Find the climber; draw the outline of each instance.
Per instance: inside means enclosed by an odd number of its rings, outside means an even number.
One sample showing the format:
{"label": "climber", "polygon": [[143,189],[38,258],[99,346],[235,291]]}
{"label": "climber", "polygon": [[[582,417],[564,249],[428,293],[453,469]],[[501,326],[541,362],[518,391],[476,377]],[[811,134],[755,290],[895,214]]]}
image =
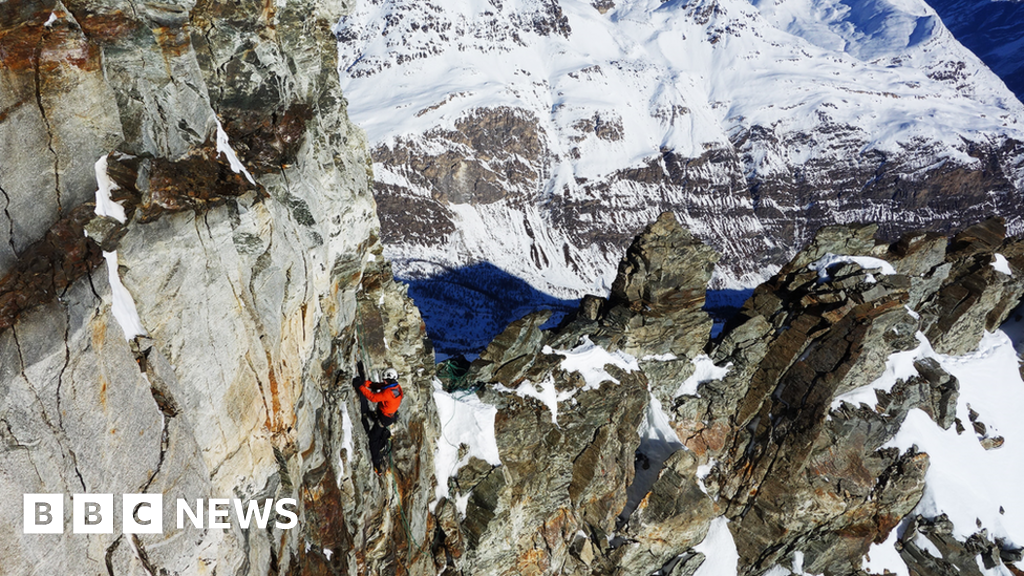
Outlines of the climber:
{"label": "climber", "polygon": [[398,380],[398,372],[393,368],[388,368],[383,373],[383,383],[375,383],[367,378],[359,387],[359,391],[368,401],[378,403],[375,411],[369,414],[369,422],[365,422],[370,442],[370,449],[375,470],[380,473],[384,470],[388,454],[389,440],[391,435],[389,428],[397,419],[397,412],[403,398],[403,392]]}

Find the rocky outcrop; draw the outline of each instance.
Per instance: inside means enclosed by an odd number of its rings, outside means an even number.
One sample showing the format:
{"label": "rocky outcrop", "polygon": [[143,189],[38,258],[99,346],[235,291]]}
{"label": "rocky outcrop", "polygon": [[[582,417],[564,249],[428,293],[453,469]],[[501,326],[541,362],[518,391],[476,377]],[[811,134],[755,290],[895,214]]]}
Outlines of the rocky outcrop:
{"label": "rocky outcrop", "polygon": [[[642,353],[650,355],[670,354],[692,358],[702,350],[707,341],[702,336],[710,332],[712,320],[703,310],[705,293],[719,255],[680,226],[673,215],[667,212],[639,235],[627,251],[611,289],[606,311],[599,320],[610,346],[634,355]],[[679,262],[688,262],[687,267],[679,266]]]}
{"label": "rocky outcrop", "polygon": [[[452,573],[625,574],[694,572],[707,556],[700,547],[716,517],[725,516],[738,556],[737,573],[754,575],[790,567],[796,573],[850,574],[862,569],[863,558],[915,509],[924,492],[929,459],[925,452],[888,447],[911,410],[922,409],[941,429],[964,428],[956,416],[960,383],[935,360],[924,355],[913,362],[915,375],[874,391],[873,405],[850,401],[883,375],[890,357],[930,344],[960,355],[976,347],[985,331],[998,327],[1021,298],[1024,281],[1018,240],[1005,240],[1002,220],[992,219],[948,239],[937,234],[912,234],[891,245],[879,239],[876,225],[826,227],[770,281],[760,286],[718,338],[709,342],[710,321],[701,309],[704,294],[717,254],[686,233],[671,215],[663,215],[636,238],[622,261],[610,298],[585,297],[576,315],[550,331],[540,330],[550,313],[536,313],[510,325],[472,365],[468,378],[481,384],[480,398],[498,407],[495,431],[503,465],[465,468],[452,482],[452,497],[467,499],[465,513],[456,516],[462,531],[444,530],[445,546],[460,549]],[[947,550],[959,550],[949,562],[969,562],[980,554],[1013,554],[981,536],[965,543],[948,536]],[[944,573],[917,549],[905,531],[897,546],[909,566],[924,573]],[[972,410],[971,420],[983,448],[995,449],[1002,445]],[[726,368],[725,376],[697,376],[694,367],[708,360]],[[574,363],[577,355],[597,349],[607,355],[587,357],[600,366]],[[498,542],[511,542],[511,553],[497,554]],[[675,432],[678,440],[656,425],[659,418]],[[624,368],[622,357],[647,359]],[[633,475],[612,468],[624,464]]]}
{"label": "rocky outcrop", "polygon": [[944,514],[930,520],[919,515],[911,519],[898,542],[898,550],[909,568],[916,572],[940,575],[967,574],[983,575],[982,568],[989,570],[1002,565],[1009,567],[1022,558],[1022,550],[1014,547],[998,538],[993,542],[984,528],[973,534],[964,542],[960,542],[952,535],[953,525]]}
{"label": "rocky outcrop", "polygon": [[[588,300],[576,318],[554,332],[540,331],[551,312],[538,312],[513,323],[492,342],[470,369],[469,380],[488,383],[479,393],[482,400],[499,408],[494,430],[502,466],[460,471],[451,488],[453,500],[466,499],[459,537],[446,530],[444,546],[458,551],[453,574],[605,573],[628,574],[653,572],[703,538],[712,514],[711,500],[697,487],[694,473],[697,461],[687,452],[678,452],[654,481],[648,497],[625,528],[621,516],[629,498],[641,421],[648,417],[649,383],[638,367],[624,368],[607,365],[604,379],[591,380],[561,363],[581,346],[593,350],[595,341],[610,349],[627,349],[634,353],[670,343],[681,354],[702,348],[711,322],[700,308],[715,254],[683,230],[671,215],[664,216],[640,235],[620,267],[620,282],[608,301]],[[696,325],[703,336],[675,338],[664,344],[650,335]],[[707,261],[706,268],[682,269],[677,265],[680,254],[701,254]]]}

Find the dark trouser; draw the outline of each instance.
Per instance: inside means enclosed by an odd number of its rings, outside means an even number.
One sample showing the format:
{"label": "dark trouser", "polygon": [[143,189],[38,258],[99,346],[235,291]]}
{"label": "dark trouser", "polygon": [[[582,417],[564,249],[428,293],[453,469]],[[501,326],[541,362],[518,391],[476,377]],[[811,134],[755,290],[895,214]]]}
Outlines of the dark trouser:
{"label": "dark trouser", "polygon": [[374,467],[379,472],[384,470],[387,465],[388,454],[387,445],[391,435],[389,428],[397,419],[397,413],[389,417],[381,413],[379,409],[372,413],[370,419],[372,424],[368,431],[369,441],[369,446]]}

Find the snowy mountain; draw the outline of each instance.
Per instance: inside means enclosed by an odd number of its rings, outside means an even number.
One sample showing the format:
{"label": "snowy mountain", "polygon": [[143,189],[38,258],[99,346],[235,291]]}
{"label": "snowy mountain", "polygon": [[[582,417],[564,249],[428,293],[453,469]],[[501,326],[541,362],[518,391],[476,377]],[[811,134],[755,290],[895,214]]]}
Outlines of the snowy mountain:
{"label": "snowy mountain", "polygon": [[1008,88],[1016,94],[1019,99],[1024,100],[1024,59],[1020,58],[1024,50],[1024,3],[1012,0],[985,0],[971,1],[949,0],[930,0],[929,4],[937,11],[944,23],[963,45],[979,56],[1006,84]]}
{"label": "snowy mountain", "polygon": [[930,6],[919,0],[655,1],[429,0],[367,0],[337,24],[342,82],[353,119],[369,133],[385,251],[401,277],[419,279],[486,262],[551,296],[564,299],[607,291],[621,248],[644,224],[668,209],[725,256],[714,284],[720,287],[753,286],[773,272],[823,223],[873,220],[889,239],[910,228],[948,229],[995,213],[1007,216],[1011,232],[1020,230],[1024,177],[1024,107],[976,57],[957,43]]}

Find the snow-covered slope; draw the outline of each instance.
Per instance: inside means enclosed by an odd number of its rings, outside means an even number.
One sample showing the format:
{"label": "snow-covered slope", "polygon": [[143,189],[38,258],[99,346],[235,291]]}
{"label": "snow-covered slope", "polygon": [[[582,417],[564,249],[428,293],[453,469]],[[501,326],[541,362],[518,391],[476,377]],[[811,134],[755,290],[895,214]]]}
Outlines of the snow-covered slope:
{"label": "snow-covered slope", "polygon": [[[918,514],[931,520],[945,514],[951,524],[953,538],[965,541],[983,528],[1007,550],[1020,548],[1024,540],[1024,498],[1017,488],[1024,456],[1024,425],[1019,416],[1024,400],[1020,358],[1015,348],[1020,346],[1021,316],[1017,313],[997,333],[986,333],[977,350],[963,356],[946,356],[934,353],[925,341],[920,349],[920,357],[933,358],[960,382],[960,397],[955,410],[962,428],[941,429],[921,409],[912,410],[896,436],[888,445],[904,451],[912,447],[929,455],[930,460],[923,497],[908,519]],[[893,530],[889,541],[872,547],[866,566],[875,574],[887,570],[904,576],[909,572],[892,545],[904,532]],[[915,542],[935,558],[942,558],[943,553],[921,534]],[[1002,565],[987,569],[979,564],[984,574],[1009,576],[1011,572]],[[864,389],[869,392],[880,386],[876,383]]]}
{"label": "snow-covered slope", "polygon": [[640,0],[584,2],[569,0],[365,0],[337,25],[342,81],[352,116],[374,142],[374,169],[386,251],[403,277],[422,277],[485,261],[559,299],[606,291],[625,241],[664,210],[673,210],[692,231],[725,253],[717,286],[751,286],[770,274],[823,222],[879,221],[888,235],[909,228],[954,226],[994,213],[1007,215],[1011,232],[1020,230],[1021,191],[1024,186],[1024,107],[974,55],[959,45],[924,0],[758,0]]}
{"label": "snow-covered slope", "polygon": [[1024,60],[1021,56],[1024,51],[1024,3],[1012,0],[928,0],[930,4],[942,18],[944,23],[962,43],[980,57],[1006,84],[1020,99],[1024,100]]}

